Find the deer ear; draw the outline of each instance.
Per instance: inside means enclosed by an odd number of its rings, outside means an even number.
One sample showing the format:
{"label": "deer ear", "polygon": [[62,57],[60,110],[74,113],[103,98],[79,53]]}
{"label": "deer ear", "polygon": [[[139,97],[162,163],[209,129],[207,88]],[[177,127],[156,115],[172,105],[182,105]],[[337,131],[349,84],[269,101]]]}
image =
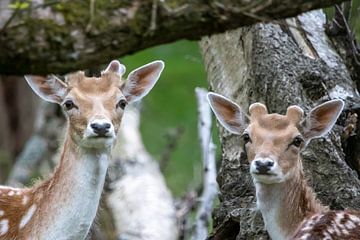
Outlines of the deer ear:
{"label": "deer ear", "polygon": [[332,100],[324,103],[312,109],[308,115],[301,123],[301,130],[302,134],[307,141],[310,141],[311,139],[320,137],[324,135],[329,132],[334,125],[337,119],[342,111],[344,106],[344,102],[338,99],[336,100]]}
{"label": "deer ear", "polygon": [[55,76],[53,75],[47,78],[40,76],[24,75],[26,76],[24,76],[27,82],[35,93],[39,96],[46,101],[60,104],[63,100],[67,91],[67,84],[62,81]]}
{"label": "deer ear", "polygon": [[110,62],[110,63],[104,71],[103,71],[104,73],[109,72],[113,72],[117,73],[121,76],[125,73],[126,69],[124,65],[122,64],[117,60],[114,60]]}
{"label": "deer ear", "polygon": [[216,117],[223,127],[232,133],[240,135],[244,131],[248,124],[248,118],[237,104],[230,100],[218,94],[214,93],[208,93],[207,97],[210,105]]}
{"label": "deer ear", "polygon": [[155,61],[138,68],[131,72],[128,77],[126,82],[121,86],[121,90],[129,103],[139,100],[145,96],[153,87],[159,78],[162,71],[164,67],[164,61]]}

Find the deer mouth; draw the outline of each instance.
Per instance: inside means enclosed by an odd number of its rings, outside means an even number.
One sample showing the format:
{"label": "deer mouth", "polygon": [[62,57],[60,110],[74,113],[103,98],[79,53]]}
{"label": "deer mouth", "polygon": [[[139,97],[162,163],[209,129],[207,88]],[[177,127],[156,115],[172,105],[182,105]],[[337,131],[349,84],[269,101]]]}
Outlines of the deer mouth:
{"label": "deer mouth", "polygon": [[271,172],[265,173],[256,172],[252,174],[263,176],[275,176],[278,174],[272,173]]}
{"label": "deer mouth", "polygon": [[113,137],[109,135],[93,135],[95,136],[90,136],[89,139],[108,139]]}

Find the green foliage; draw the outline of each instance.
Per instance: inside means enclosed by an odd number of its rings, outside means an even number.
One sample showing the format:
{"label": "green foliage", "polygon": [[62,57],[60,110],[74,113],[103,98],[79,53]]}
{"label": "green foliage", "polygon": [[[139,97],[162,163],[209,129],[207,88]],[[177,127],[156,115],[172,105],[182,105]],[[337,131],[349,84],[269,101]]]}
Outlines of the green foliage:
{"label": "green foliage", "polygon": [[165,169],[165,175],[169,186],[175,195],[179,196],[187,190],[189,184],[194,185],[199,183],[201,172],[201,161],[200,148],[197,133],[197,107],[195,93],[195,86],[206,87],[205,75],[204,68],[198,46],[195,42],[181,41],[176,43],[152,48],[124,58],[120,61],[127,66],[127,74],[134,69],[151,61],[159,59],[165,61],[165,68],[159,81],[151,92],[143,101],[141,129],[146,148],[155,158],[160,159],[167,148],[168,142],[167,135],[177,135],[177,128],[181,128],[183,132],[178,138],[176,149],[171,153],[169,161]]}
{"label": "green foliage", "polygon": [[29,4],[30,5],[28,1],[16,1],[12,3],[7,6],[11,9],[16,9],[23,10],[29,8]]}

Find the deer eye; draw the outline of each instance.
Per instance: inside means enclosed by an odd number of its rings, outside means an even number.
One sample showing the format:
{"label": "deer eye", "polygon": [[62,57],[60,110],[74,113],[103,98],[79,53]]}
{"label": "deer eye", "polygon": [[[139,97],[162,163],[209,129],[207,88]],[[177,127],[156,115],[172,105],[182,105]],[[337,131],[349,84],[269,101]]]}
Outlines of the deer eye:
{"label": "deer eye", "polygon": [[121,101],[120,99],[116,106],[116,108],[121,108],[123,111],[126,106],[127,105],[127,101],[125,99],[121,99]]}
{"label": "deer eye", "polygon": [[251,140],[251,139],[248,133],[244,133],[242,136],[243,140],[244,140],[245,144],[252,141]]}
{"label": "deer eye", "polygon": [[294,138],[291,144],[292,145],[297,146],[295,147],[300,147],[301,145],[304,141],[302,137],[298,136]]}
{"label": "deer eye", "polygon": [[76,106],[72,100],[66,100],[64,104],[63,103],[64,108],[68,111],[76,107]]}

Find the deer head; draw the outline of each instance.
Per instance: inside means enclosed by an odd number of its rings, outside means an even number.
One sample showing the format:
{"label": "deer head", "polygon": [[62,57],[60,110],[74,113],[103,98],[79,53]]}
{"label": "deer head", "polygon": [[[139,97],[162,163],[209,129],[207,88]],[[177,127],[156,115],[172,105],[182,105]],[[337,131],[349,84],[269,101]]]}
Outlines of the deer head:
{"label": "deer head", "polygon": [[108,66],[101,74],[100,78],[94,77],[86,77],[84,72],[78,72],[67,76],[65,82],[54,76],[47,78],[36,76],[25,76],[28,83],[37,95],[46,101],[59,104],[63,109],[68,120],[68,131],[75,144],[81,147],[99,149],[107,148],[114,143],[126,105],[142,98],[150,91],[158,79],[164,67],[163,61],[154,61],[135,70],[130,73],[126,82],[121,81],[122,76],[125,72],[125,66],[114,60]]}
{"label": "deer head", "polygon": [[275,114],[269,114],[266,106],[260,103],[254,103],[249,108],[250,116],[247,116],[237,104],[222,96],[214,93],[208,93],[208,100],[215,115],[223,127],[232,133],[242,136],[244,146],[250,165],[250,172],[254,181],[265,184],[270,184],[283,182],[290,178],[296,170],[302,170],[301,159],[300,161],[299,154],[311,139],[320,137],[326,134],[332,128],[343,108],[344,104],[342,100],[332,100],[324,103],[312,109],[309,114],[305,117],[302,109],[297,106],[289,106],[285,115]]}

